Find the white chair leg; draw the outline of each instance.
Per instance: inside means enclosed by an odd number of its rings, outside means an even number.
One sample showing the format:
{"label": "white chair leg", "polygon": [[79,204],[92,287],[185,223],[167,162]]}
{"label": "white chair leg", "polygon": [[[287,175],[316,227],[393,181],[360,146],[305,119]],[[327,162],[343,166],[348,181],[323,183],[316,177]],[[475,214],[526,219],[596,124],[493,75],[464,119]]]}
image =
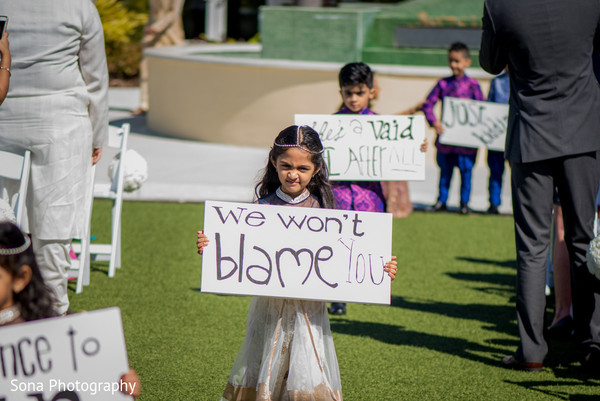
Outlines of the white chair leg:
{"label": "white chair leg", "polygon": [[113,218],[114,218],[112,230],[111,241],[111,250],[109,266],[109,277],[114,277],[116,267],[117,245],[119,241],[119,237],[121,214],[122,200],[118,199],[115,202],[113,209]]}
{"label": "white chair leg", "polygon": [[[77,266],[77,275],[76,294],[82,293],[84,284],[86,278],[85,265],[86,256],[85,255],[85,250],[88,246],[85,239],[82,239],[80,244],[81,248],[76,262]],[[87,241],[89,242],[89,238]],[[89,276],[88,281],[89,283]]]}
{"label": "white chair leg", "polygon": [[118,230],[118,235],[116,243],[116,253],[115,264],[116,268],[120,268],[121,266],[121,226],[119,223]]}

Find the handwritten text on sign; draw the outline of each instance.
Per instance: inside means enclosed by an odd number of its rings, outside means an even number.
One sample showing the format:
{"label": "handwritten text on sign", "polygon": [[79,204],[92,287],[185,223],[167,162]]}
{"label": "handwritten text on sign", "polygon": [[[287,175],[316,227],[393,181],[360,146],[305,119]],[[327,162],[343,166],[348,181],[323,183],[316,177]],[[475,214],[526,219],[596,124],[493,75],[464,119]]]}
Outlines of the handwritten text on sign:
{"label": "handwritten text on sign", "polygon": [[483,147],[497,151],[504,151],[508,117],[508,105],[491,102],[479,101],[468,99],[445,97],[443,101],[442,112],[443,133],[439,138],[440,142],[444,144],[476,148]]}
{"label": "handwritten text on sign", "polygon": [[128,370],[128,364],[119,308],[106,309],[8,326],[0,329],[0,400],[9,401],[49,401],[126,400],[132,398],[119,392],[122,390],[129,394],[133,392],[128,383],[120,382],[120,376]]}
{"label": "handwritten text on sign", "polygon": [[204,231],[210,241],[203,254],[201,288],[203,292],[292,298],[386,304],[390,304],[390,278],[383,269],[385,263],[391,259],[391,235],[392,219],[390,214],[295,207],[207,201],[205,205]]}
{"label": "handwritten text on sign", "polygon": [[318,132],[325,149],[324,155],[329,169],[331,180],[360,180],[367,181],[410,180],[425,180],[425,154],[419,150],[425,138],[425,124],[423,116],[350,115],[295,115],[295,125],[309,125]]}

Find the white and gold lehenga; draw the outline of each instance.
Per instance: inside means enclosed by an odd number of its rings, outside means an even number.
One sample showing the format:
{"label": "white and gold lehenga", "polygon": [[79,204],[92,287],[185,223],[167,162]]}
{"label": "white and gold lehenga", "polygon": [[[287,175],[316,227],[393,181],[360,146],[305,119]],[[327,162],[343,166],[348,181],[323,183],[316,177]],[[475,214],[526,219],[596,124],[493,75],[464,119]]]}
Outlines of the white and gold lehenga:
{"label": "white and gold lehenga", "polygon": [[[263,297],[254,297],[251,302],[248,314],[246,335],[237,356],[221,401],[342,401],[340,374],[325,302]],[[312,195],[294,203],[273,195],[260,199],[260,203],[310,207],[319,207],[317,200]]]}

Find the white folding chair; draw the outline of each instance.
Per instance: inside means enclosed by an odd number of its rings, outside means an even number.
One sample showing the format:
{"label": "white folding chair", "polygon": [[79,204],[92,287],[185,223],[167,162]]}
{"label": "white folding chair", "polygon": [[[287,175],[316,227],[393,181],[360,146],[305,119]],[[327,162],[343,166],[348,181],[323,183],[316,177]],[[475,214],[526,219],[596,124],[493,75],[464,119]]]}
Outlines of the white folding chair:
{"label": "white folding chair", "polygon": [[[96,165],[91,168],[91,184],[87,195],[88,205],[87,215],[88,219],[84,237],[79,244],[73,244],[73,248],[78,256],[77,260],[72,260],[72,273],[77,273],[77,282],[76,293],[80,293],[83,289],[83,285],[89,285],[90,260],[109,261],[109,277],[113,277],[116,269],[121,266],[120,244],[121,234],[121,218],[124,170],[121,165],[127,149],[127,142],[131,124],[125,123],[119,128],[109,126],[109,138],[107,147],[119,149],[117,167],[113,172],[114,176],[111,184],[104,185],[95,183]],[[91,214],[94,198],[107,199],[113,200],[111,215],[111,244],[90,243],[90,236]]]}
{"label": "white folding chair", "polygon": [[113,172],[112,184],[106,185],[94,185],[93,198],[108,199],[112,200],[111,227],[111,244],[90,244],[90,254],[92,260],[109,260],[109,277],[113,277],[116,269],[121,266],[121,218],[123,195],[123,189],[124,173],[123,162],[127,149],[127,142],[130,131],[130,124],[126,123],[119,128],[112,127],[109,131],[109,136],[108,147],[119,149],[117,168]]}
{"label": "white folding chair", "polygon": [[31,152],[28,150],[22,155],[7,151],[0,151],[0,176],[10,180],[19,181],[19,190],[8,200],[15,214],[17,225],[21,226],[24,213],[25,202],[31,167]]}
{"label": "white folding chair", "polygon": [[77,254],[77,259],[71,260],[71,267],[68,273],[70,277],[76,275],[77,278],[76,293],[82,293],[84,285],[89,285],[90,279],[90,234],[91,214],[93,202],[93,191],[95,176],[96,166],[92,166],[89,179],[89,185],[86,194],[86,210],[85,212],[86,220],[83,237],[79,239],[81,243],[73,243],[72,246],[73,251]]}

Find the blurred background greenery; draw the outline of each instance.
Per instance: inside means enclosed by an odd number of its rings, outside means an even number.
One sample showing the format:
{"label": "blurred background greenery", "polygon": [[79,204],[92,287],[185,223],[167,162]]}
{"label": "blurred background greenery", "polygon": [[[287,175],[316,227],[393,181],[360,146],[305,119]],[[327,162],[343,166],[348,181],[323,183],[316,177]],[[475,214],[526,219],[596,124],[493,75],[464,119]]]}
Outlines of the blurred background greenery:
{"label": "blurred background greenery", "polygon": [[148,18],[148,0],[97,0],[95,4],[98,10],[102,22],[104,34],[108,67],[111,80],[129,80],[136,77],[139,73],[139,66],[142,52],[141,41],[143,30]]}

